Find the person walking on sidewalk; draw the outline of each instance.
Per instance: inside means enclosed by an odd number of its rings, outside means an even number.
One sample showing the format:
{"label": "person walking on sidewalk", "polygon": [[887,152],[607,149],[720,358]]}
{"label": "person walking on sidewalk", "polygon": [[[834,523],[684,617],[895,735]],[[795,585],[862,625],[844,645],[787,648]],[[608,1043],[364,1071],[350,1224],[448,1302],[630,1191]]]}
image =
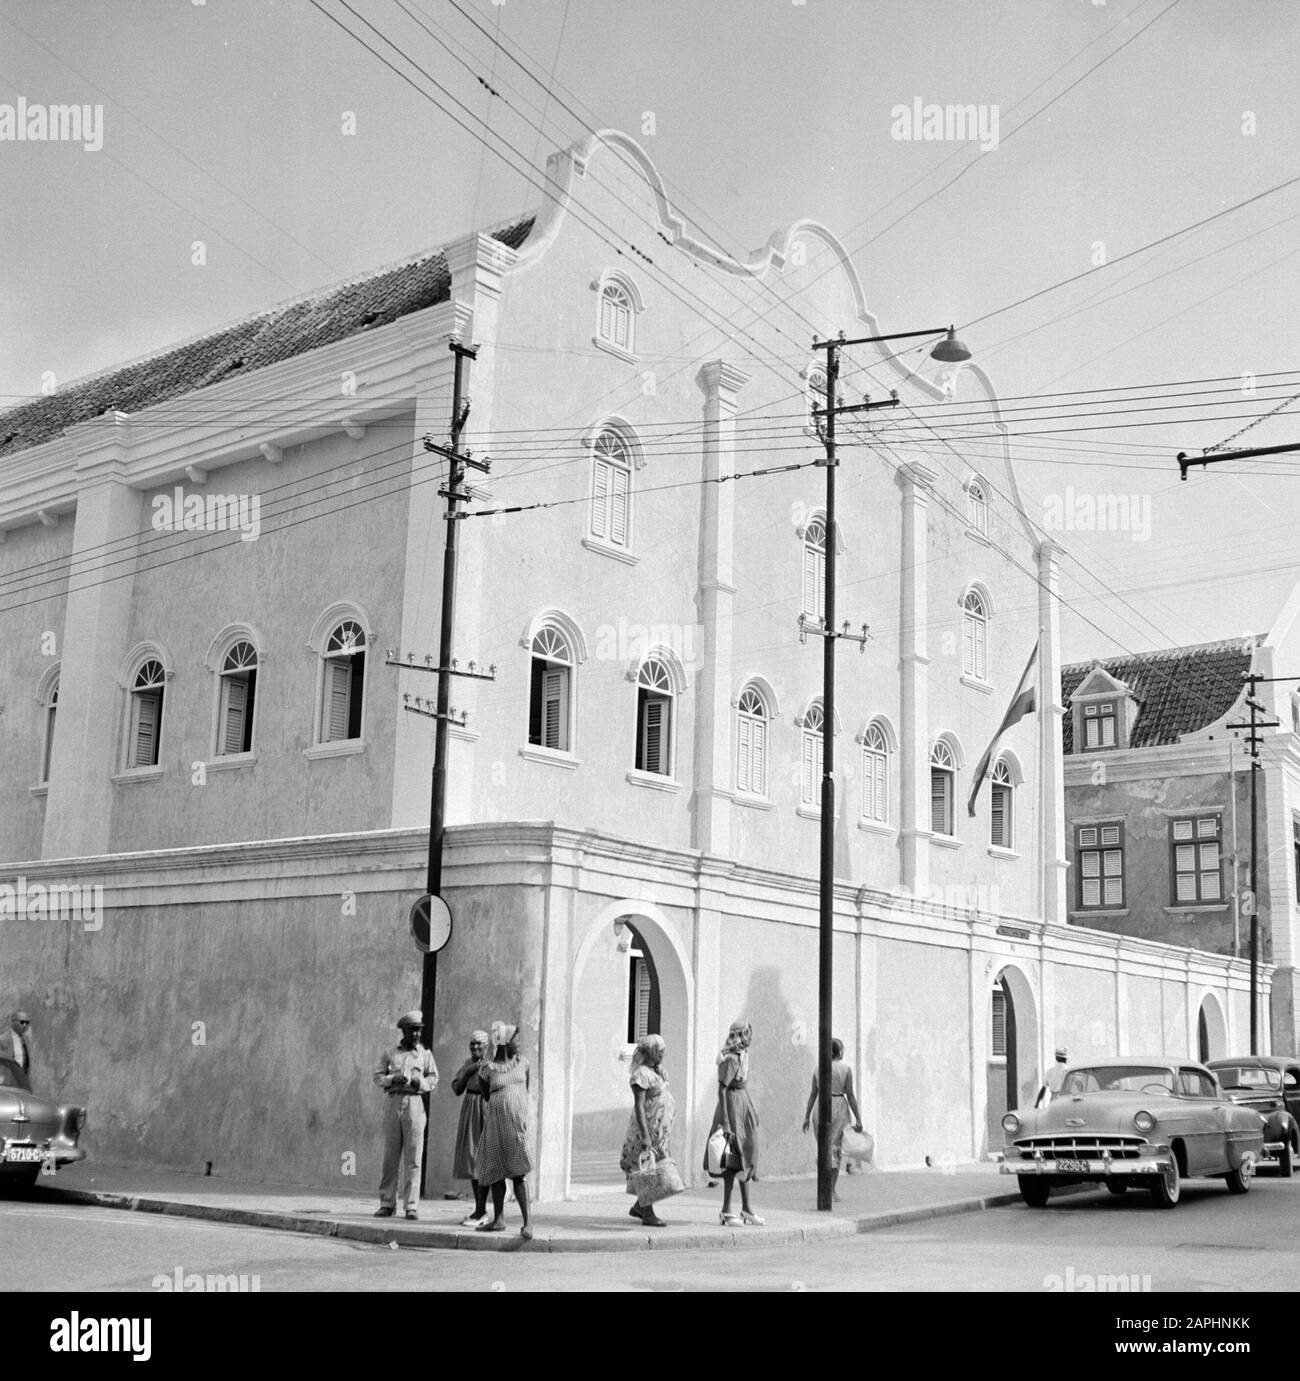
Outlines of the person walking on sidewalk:
{"label": "person walking on sidewalk", "polygon": [[527,1241],[533,1238],[526,1178],[533,1168],[528,1152],[530,1075],[528,1063],[519,1054],[517,1026],[496,1021],[491,1024],[488,1042],[492,1057],[479,1068],[487,1099],[484,1123],[475,1165],[477,1181],[491,1191],[494,1218],[476,1229],[481,1232],[504,1232],[505,1180],[510,1179],[523,1217],[521,1237]]}
{"label": "person walking on sidewalk", "polygon": [[[641,1176],[641,1156],[648,1151],[657,1164],[671,1160],[670,1136],[675,1117],[675,1101],[667,1086],[667,1077],[662,1068],[666,1047],[663,1036],[650,1034],[639,1039],[632,1058],[629,1078],[634,1104],[619,1162],[621,1169],[628,1178],[630,1193],[634,1176]],[[652,1228],[667,1225],[657,1215],[645,1189],[639,1189],[637,1201],[628,1212]]]}
{"label": "person walking on sidewalk", "polygon": [[419,1043],[424,1016],[416,1009],[399,1017],[396,1024],[402,1033],[399,1044],[382,1052],[373,1080],[387,1094],[383,1126],[384,1152],[380,1189],[380,1206],[374,1217],[394,1216],[398,1194],[402,1197],[406,1220],[417,1220],[426,1114],[421,1095],[435,1091],[439,1076],[432,1054]]}
{"label": "person walking on sidewalk", "polygon": [[[844,1135],[850,1124],[857,1133],[863,1132],[862,1119],[854,1090],[852,1070],[844,1060],[844,1044],[836,1037],[832,1042],[832,1059],[830,1083],[832,1103],[831,1152],[832,1166],[832,1197],[838,1199],[837,1183],[841,1167]],[[817,1072],[813,1072],[811,1089],[803,1123],[804,1134],[810,1130],[812,1114],[818,1099],[819,1090]]]}
{"label": "person walking on sidewalk", "polygon": [[453,1178],[470,1181],[474,1197],[474,1212],[462,1221],[462,1226],[480,1227],[488,1221],[486,1207],[487,1191],[477,1178],[476,1161],[484,1123],[486,1086],[479,1071],[487,1053],[488,1033],[478,1029],[469,1036],[469,1057],[452,1078],[452,1091],[462,1099],[454,1149]]}
{"label": "person walking on sidewalk", "polygon": [[[717,1057],[718,1098],[709,1135],[720,1129],[730,1135],[741,1162],[740,1169],[723,1169],[723,1203],[719,1221],[725,1226],[763,1225],[765,1220],[753,1212],[750,1197],[750,1182],[757,1178],[758,1144],[758,1115],[748,1090],[749,1068],[749,1049],[752,1037],[751,1024],[745,1021],[732,1022],[724,1046]],[[742,1211],[738,1218],[731,1210],[734,1182],[740,1180]],[[707,1151],[703,1168],[709,1171]]]}

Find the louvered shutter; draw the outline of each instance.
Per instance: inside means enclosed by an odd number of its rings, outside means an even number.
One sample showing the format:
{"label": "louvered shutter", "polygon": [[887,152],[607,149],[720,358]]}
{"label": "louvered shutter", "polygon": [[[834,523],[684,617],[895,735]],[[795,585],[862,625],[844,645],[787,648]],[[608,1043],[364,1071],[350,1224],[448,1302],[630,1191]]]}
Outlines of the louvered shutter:
{"label": "louvered shutter", "polygon": [[991,791],[991,843],[998,847],[1007,847],[1006,810],[1006,789],[995,785]]}
{"label": "louvered shutter", "polygon": [[751,722],[750,790],[757,794],[766,794],[766,721],[755,719]]}
{"label": "louvered shutter", "polygon": [[819,619],[824,618],[824,554],[806,544],[804,550],[804,577],[803,608],[813,617]]}
{"label": "louvered shutter", "polygon": [[608,467],[609,480],[610,540],[619,545],[626,545],[628,540],[628,473],[620,468]]}
{"label": "louvered shutter", "polygon": [[664,715],[666,703],[663,699],[648,697],[644,703],[643,735],[643,762],[645,772],[664,773],[664,768],[662,763],[663,753]]}
{"label": "louvered shutter", "polygon": [[247,702],[247,684],[241,679],[229,676],[222,679],[225,703],[223,746],[221,750],[224,754],[235,754],[243,751]]}
{"label": "louvered shutter", "polygon": [[883,822],[888,820],[888,798],[887,759],[884,753],[873,754],[874,802],[874,819]]}
{"label": "louvered shutter", "polygon": [[651,985],[649,966],[644,958],[635,959],[634,981],[636,985],[635,994],[635,1027],[637,1040],[650,1033],[649,1021],[650,1017]]}
{"label": "louvered shutter", "polygon": [[606,538],[609,531],[609,496],[611,467],[603,461],[597,461],[595,465],[593,491],[592,518],[592,532],[595,537]]}
{"label": "louvered shutter", "polygon": [[350,707],[351,667],[347,660],[337,659],[327,663],[327,679],[325,703],[325,732],[324,741],[331,742],[347,739]]}
{"label": "louvered shutter", "polygon": [[755,789],[752,783],[752,730],[755,722],[746,715],[740,715],[738,723],[737,761],[737,790],[741,792],[751,792]]}
{"label": "louvered shutter", "polygon": [[986,625],[982,619],[974,619],[975,666],[974,675],[982,680],[986,677]]}
{"label": "louvered shutter", "polygon": [[820,779],[822,770],[821,761],[822,757],[820,740],[813,734],[805,732],[803,736],[802,785],[803,802],[807,806],[816,807],[820,800]]}
{"label": "louvered shutter", "polygon": [[949,778],[945,769],[931,768],[931,828],[933,832],[946,835],[951,832],[948,818]]}
{"label": "louvered shutter", "polygon": [[134,721],[132,736],[134,756],[131,765],[137,767],[157,765],[157,738],[160,698],[153,694],[137,694],[134,698]]}
{"label": "louvered shutter", "polygon": [[600,333],[603,340],[613,341],[615,332],[614,323],[614,306],[609,292],[605,290],[602,294],[601,303],[601,312]]}
{"label": "louvered shutter", "polygon": [[567,749],[567,725],[568,717],[567,704],[568,674],[567,669],[560,667],[549,667],[545,670],[543,686],[544,722],[544,746],[559,750]]}
{"label": "louvered shutter", "polygon": [[56,719],[57,706],[51,705],[47,712],[45,745],[42,781],[48,781],[49,779]]}

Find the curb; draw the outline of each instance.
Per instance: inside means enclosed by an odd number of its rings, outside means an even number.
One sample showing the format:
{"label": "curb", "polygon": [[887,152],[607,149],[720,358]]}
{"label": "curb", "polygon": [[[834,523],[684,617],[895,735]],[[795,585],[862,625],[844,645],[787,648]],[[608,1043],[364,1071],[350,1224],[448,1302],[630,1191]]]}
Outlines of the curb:
{"label": "curb", "polygon": [[226,1207],[108,1192],[50,1188],[40,1196],[67,1202],[136,1212],[192,1218],[235,1226],[249,1226],[405,1248],[538,1253],[661,1251],[764,1248],[839,1239],[907,1224],[1017,1204],[1019,1192],[1000,1192],[932,1205],[879,1212],[806,1225],[779,1226],[759,1232],[750,1230],[664,1235],[635,1232],[566,1234],[551,1237],[543,1225],[530,1243],[511,1233],[501,1235],[325,1220],[305,1214]]}

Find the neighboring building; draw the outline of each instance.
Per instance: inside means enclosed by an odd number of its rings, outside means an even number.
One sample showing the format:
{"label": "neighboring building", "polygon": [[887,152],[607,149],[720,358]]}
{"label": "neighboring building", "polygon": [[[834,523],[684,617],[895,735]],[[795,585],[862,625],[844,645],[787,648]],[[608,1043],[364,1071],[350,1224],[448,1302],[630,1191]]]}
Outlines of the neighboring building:
{"label": "neighboring building", "polygon": [[[378,1109],[368,1072],[395,1014],[418,1000],[420,963],[406,932],[406,909],[422,888],[433,730],[403,699],[433,695],[419,662],[437,652],[445,466],[420,440],[448,435],[453,336],[476,344],[465,445],[493,460],[469,510],[524,509],[461,522],[455,656],[495,667],[495,681],[456,680],[451,700],[469,719],[450,731],[446,888],[456,927],[438,962],[434,1052],[445,1072],[460,1060],[469,1030],[515,1018],[537,1073],[538,1181],[544,1197],[617,1177],[630,1042],[657,1025],[668,1041],[682,1168],[697,1167],[714,1097],[714,1056],[732,1017],[749,1016],[768,1173],[810,1170],[813,1154],[799,1130],[816,1032],[821,653],[818,620],[827,543],[840,551],[840,618],[872,629],[864,651],[842,645],[836,707],[836,1027],[856,1065],[882,1165],[964,1160],[1000,1143],[998,1116],[1035,1090],[1047,1051],[1192,1050],[1200,1013],[1212,1009],[1229,1045],[1243,1023],[1243,963],[1067,925],[1055,552],[1026,521],[1002,424],[969,461],[946,445],[915,446],[915,409],[972,394],[997,414],[991,385],[976,363],[943,380],[879,352],[853,351],[845,388],[900,391],[913,425],[843,423],[837,530],[828,531],[812,407],[826,386],[807,341],[817,332],[878,333],[854,267],[832,233],[802,220],[743,262],[690,236],[640,146],[612,131],[549,160],[554,198],[536,215],[81,383],[0,417],[0,704],[0,883],[104,886],[102,925],[3,921],[4,973],[25,1007],[36,1007],[53,1076],[89,1099],[106,1153],[314,1180],[376,1173]],[[970,815],[973,775],[1042,632],[1031,681],[1040,709],[1007,731]],[[434,1106],[430,1184],[444,1187],[455,1119],[445,1089]]]}
{"label": "neighboring building", "polygon": [[[1249,956],[1250,941],[1251,764],[1245,730],[1228,728],[1250,721],[1245,672],[1274,676],[1300,664],[1295,622],[1300,603],[1299,587],[1269,634],[1064,666],[1062,672],[1064,775],[1069,860],[1068,915],[1073,924],[1225,955]],[[1294,691],[1296,682],[1259,685],[1260,720],[1279,719],[1277,727],[1262,728],[1260,781],[1257,786],[1259,950],[1261,962],[1276,965],[1270,1004],[1261,1006],[1260,1031],[1281,1051],[1299,1046],[1294,993],[1300,898],[1300,703]],[[1204,1021],[1198,1033],[1202,1056],[1215,1041]]]}

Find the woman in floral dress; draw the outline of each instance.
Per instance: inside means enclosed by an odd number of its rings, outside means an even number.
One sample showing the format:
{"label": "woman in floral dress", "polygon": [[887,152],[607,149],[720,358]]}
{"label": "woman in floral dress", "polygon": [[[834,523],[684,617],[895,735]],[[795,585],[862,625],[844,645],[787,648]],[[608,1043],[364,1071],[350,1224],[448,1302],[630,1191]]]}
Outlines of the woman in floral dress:
{"label": "woman in floral dress", "polygon": [[629,1080],[633,1095],[634,1105],[620,1159],[620,1167],[629,1178],[629,1192],[638,1192],[638,1200],[628,1212],[648,1226],[665,1226],[664,1221],[655,1212],[653,1203],[645,1201],[645,1193],[634,1188],[631,1178],[639,1173],[641,1156],[647,1150],[653,1153],[656,1162],[671,1159],[670,1137],[675,1115],[675,1103],[662,1067],[666,1044],[660,1034],[645,1035],[638,1043],[632,1058]]}
{"label": "woman in floral dress", "polygon": [[475,1178],[491,1192],[494,1219],[476,1229],[482,1232],[504,1232],[505,1181],[510,1178],[523,1218],[521,1237],[528,1241],[533,1237],[526,1180],[533,1167],[527,1148],[529,1125],[529,1067],[518,1051],[517,1027],[497,1021],[492,1023],[488,1038],[493,1057],[483,1063],[479,1070],[487,1100],[483,1130],[478,1149]]}
{"label": "woman in floral dress", "polygon": [[[757,1178],[758,1144],[758,1116],[748,1090],[749,1052],[752,1036],[751,1025],[745,1021],[732,1022],[725,1045],[717,1057],[718,1098],[709,1136],[720,1128],[733,1136],[742,1162],[741,1169],[723,1171],[724,1193],[720,1221],[724,1226],[763,1225],[765,1220],[753,1212],[750,1199],[750,1182]],[[738,1178],[740,1182],[742,1211],[738,1218],[731,1210],[733,1187]],[[704,1169],[709,1169],[706,1150]]]}

